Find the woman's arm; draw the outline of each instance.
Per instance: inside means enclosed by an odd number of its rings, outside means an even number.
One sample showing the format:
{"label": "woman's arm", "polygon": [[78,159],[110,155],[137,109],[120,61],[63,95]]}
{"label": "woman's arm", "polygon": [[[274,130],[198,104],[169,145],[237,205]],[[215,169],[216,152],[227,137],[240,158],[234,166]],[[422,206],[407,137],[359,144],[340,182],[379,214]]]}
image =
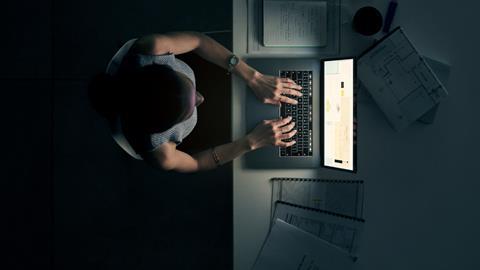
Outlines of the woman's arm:
{"label": "woman's arm", "polygon": [[[169,53],[176,54],[181,54],[193,51],[206,60],[219,66],[225,69],[228,69],[228,63],[231,56],[232,52],[227,49],[213,39],[199,32],[169,32],[171,33],[159,34],[154,34],[142,37],[137,40],[134,46],[135,52],[159,55]],[[255,70],[248,66],[241,60],[236,69],[236,72],[247,81],[251,80],[253,78]]]}
{"label": "woman's arm", "polygon": [[229,162],[238,157],[250,151],[269,145],[273,145],[283,147],[288,147],[293,145],[296,141],[287,142],[281,141],[290,138],[296,134],[296,130],[293,130],[295,123],[289,123],[291,118],[274,120],[267,120],[258,125],[252,132],[236,141],[218,146],[212,149],[207,150],[191,155],[176,149],[176,144],[171,142],[160,145],[155,151],[142,154],[143,159],[148,163],[157,168],[165,170],[172,170],[180,172],[193,172],[212,169]]}
{"label": "woman's arm", "polygon": [[[211,38],[203,34],[196,32],[172,32],[170,33],[149,35],[138,39],[133,47],[134,52],[159,55],[169,53],[180,54],[193,51],[206,60],[215,64],[223,68],[228,69],[228,63],[231,56],[232,52]],[[294,80],[288,79],[284,79],[272,76],[265,75],[259,72],[240,59],[240,61],[235,67],[232,72],[241,77],[253,91],[257,98],[263,102],[269,104],[280,105],[281,102],[296,104],[296,100],[285,95],[296,96],[301,96],[300,91],[301,87],[295,84]]]}
{"label": "woman's arm", "polygon": [[[181,54],[193,51],[206,60],[226,69],[228,68],[228,61],[232,53],[223,46],[211,38],[199,32],[171,32],[163,34],[154,34],[142,37],[137,40],[134,45],[135,52],[158,55],[169,53],[176,54]],[[249,72],[245,72],[245,76],[253,76],[253,70]]]}
{"label": "woman's arm", "polygon": [[172,170],[185,173],[207,170],[213,169],[218,166],[213,157],[213,151],[215,151],[218,157],[222,157],[219,165],[226,163],[243,154],[249,151],[250,147],[245,137],[244,137],[236,141],[215,147],[214,150],[210,149],[191,155],[188,154],[177,149],[175,143],[170,142],[162,145],[153,152],[142,154],[143,159],[152,166],[164,170]]}

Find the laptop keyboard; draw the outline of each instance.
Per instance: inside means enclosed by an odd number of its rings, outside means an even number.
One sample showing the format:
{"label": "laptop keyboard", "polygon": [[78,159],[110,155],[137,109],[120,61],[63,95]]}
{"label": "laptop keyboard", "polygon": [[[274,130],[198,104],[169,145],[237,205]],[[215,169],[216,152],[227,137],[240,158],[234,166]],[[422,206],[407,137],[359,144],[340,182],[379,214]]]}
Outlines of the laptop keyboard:
{"label": "laptop keyboard", "polygon": [[312,147],[312,142],[313,138],[312,131],[312,83],[313,71],[291,71],[280,70],[280,78],[289,78],[296,82],[296,84],[302,86],[302,97],[296,97],[288,95],[287,96],[298,101],[297,105],[282,103],[280,110],[280,114],[282,118],[291,116],[297,130],[297,133],[291,138],[283,141],[290,141],[294,140],[297,142],[293,146],[285,148],[280,148],[280,156],[286,157],[293,156],[313,156]]}

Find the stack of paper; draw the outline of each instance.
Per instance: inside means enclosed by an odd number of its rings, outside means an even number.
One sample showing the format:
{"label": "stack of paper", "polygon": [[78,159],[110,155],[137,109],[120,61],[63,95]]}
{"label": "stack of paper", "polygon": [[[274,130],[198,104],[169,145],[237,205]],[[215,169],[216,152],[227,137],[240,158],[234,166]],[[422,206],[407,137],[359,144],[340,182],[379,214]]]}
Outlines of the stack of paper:
{"label": "stack of paper", "polygon": [[357,257],[357,253],[364,224],[363,215],[363,181],[340,180],[301,179],[295,178],[277,178],[272,180],[273,185],[272,204],[271,229],[253,268],[254,270],[271,269],[289,270],[300,269],[350,269]]}
{"label": "stack of paper", "polygon": [[401,28],[397,28],[384,37],[360,56],[357,62],[358,66],[358,75],[360,80],[383,112],[393,128],[399,131],[404,129],[434,108],[443,100],[447,97],[448,93],[444,85],[434,72],[424,57],[420,55]]}
{"label": "stack of paper", "polygon": [[[275,55],[292,55],[303,56],[312,54],[325,56],[332,55],[338,55],[340,50],[341,24],[341,0],[316,0],[312,1],[306,0],[246,0],[247,4],[248,16],[244,17],[245,21],[247,38],[247,54]],[[291,47],[295,47],[294,51]]]}
{"label": "stack of paper", "polygon": [[292,270],[323,269],[350,269],[354,261],[347,253],[331,245],[327,242],[316,238],[309,234],[279,219],[276,219],[270,233],[254,266],[252,270]]}

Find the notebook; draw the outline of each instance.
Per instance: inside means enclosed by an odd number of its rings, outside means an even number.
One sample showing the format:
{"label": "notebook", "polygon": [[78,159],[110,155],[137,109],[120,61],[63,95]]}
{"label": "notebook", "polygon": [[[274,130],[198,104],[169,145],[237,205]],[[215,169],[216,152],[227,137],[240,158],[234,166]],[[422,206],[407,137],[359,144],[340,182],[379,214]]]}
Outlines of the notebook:
{"label": "notebook", "polygon": [[323,47],[327,45],[327,1],[299,1],[277,0],[263,0],[263,45],[269,47]]}
{"label": "notebook", "polygon": [[279,219],[276,219],[267,238],[264,243],[260,253],[257,258],[252,270],[299,270],[322,269],[351,269],[354,263],[354,258],[345,251],[334,246],[323,240],[318,238]]}
{"label": "notebook", "polygon": [[291,204],[286,202],[276,201],[274,215],[271,221],[272,225],[276,219],[280,219],[298,228],[330,243],[346,251],[351,254],[356,254],[358,249],[361,235],[363,230],[364,220],[323,210],[315,209]]}
{"label": "notebook", "polygon": [[318,179],[296,178],[272,178],[272,187],[271,216],[274,216],[274,206],[277,201],[282,201],[288,203],[327,211],[358,218],[363,218],[364,192],[363,180],[336,180]]}

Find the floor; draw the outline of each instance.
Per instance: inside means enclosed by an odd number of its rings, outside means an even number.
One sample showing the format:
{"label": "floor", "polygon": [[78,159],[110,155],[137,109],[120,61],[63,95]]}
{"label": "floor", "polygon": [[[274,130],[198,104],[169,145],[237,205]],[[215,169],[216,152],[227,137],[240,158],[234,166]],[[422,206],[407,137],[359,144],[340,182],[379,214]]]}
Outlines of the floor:
{"label": "floor", "polygon": [[[231,31],[231,2],[219,0],[205,2],[195,1],[92,1],[25,0],[6,3],[0,12],[0,23],[5,26],[1,46],[3,59],[0,68],[0,87],[6,95],[0,101],[3,127],[0,137],[8,154],[2,160],[1,178],[5,210],[7,243],[12,254],[6,258],[4,269],[31,269],[40,267],[54,269],[223,269],[230,269],[232,265],[232,168],[228,165],[212,172],[185,175],[169,172],[160,172],[130,158],[114,144],[104,123],[88,106],[86,91],[89,79],[95,74],[102,71],[113,54],[125,40],[148,33],[181,30],[205,31]],[[223,70],[207,64],[194,56],[188,55],[184,58],[195,69],[199,87],[207,100],[199,109],[198,131],[192,134],[183,147],[192,151],[228,141],[230,137],[230,79]],[[231,32],[210,34],[226,47],[231,49]],[[216,131],[213,137],[208,133],[209,119],[216,116]]]}

